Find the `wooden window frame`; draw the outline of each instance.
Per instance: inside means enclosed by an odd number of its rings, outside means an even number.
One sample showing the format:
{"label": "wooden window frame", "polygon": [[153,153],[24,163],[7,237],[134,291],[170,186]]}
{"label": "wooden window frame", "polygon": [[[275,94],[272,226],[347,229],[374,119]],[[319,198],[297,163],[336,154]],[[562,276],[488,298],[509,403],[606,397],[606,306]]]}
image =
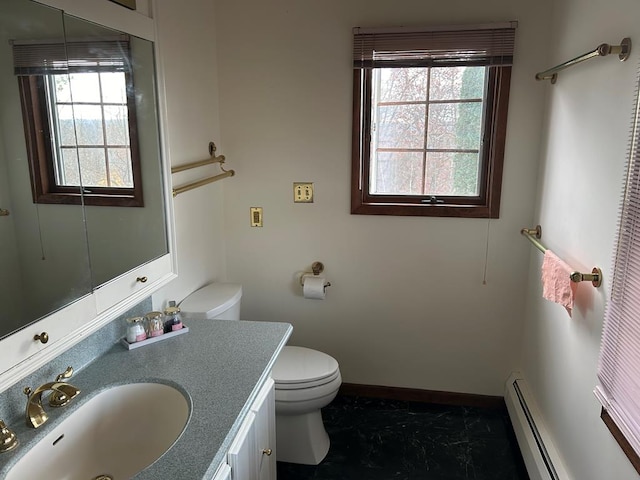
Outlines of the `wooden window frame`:
{"label": "wooden window frame", "polygon": [[[511,74],[518,21],[470,25],[437,25],[422,27],[354,27],[353,32],[353,85],[352,172],[351,213],[358,214],[430,216],[447,217],[499,218]],[[476,195],[441,195],[430,193],[410,195],[370,193],[371,146],[372,110],[378,106],[373,104],[372,86],[374,69],[407,69],[413,67],[441,68],[456,67],[485,67],[485,89],[483,97],[482,137],[478,148],[479,168]],[[424,141],[423,156],[430,153],[429,142]],[[427,92],[427,108],[431,101]],[[434,134],[426,130],[427,137]],[[475,147],[468,152],[476,153]],[[452,152],[457,149],[444,149]],[[472,99],[457,99],[463,101]]]}
{"label": "wooden window frame", "polygon": [[600,417],[628,459],[635,469],[638,474],[640,474],[640,456],[635,451],[623,433],[612,418],[606,409],[602,407]]}
{"label": "wooden window frame", "polygon": [[477,197],[458,196],[392,195],[370,194],[369,189],[371,160],[370,147],[372,104],[372,68],[355,68],[353,79],[352,180],[351,213],[357,214],[424,216],[478,218],[499,218],[501,192],[511,72],[511,66],[489,66],[486,84],[485,113],[483,118],[484,136],[480,152],[480,168],[479,193]]}
{"label": "wooden window frame", "polygon": [[132,75],[126,71],[125,76],[127,99],[128,121],[133,182],[133,188],[59,186],[55,177],[53,145],[49,117],[45,84],[45,75],[26,75],[18,76],[22,113],[29,167],[31,178],[32,195],[34,203],[43,204],[62,204],[129,207],[144,207],[143,199],[141,163],[138,140],[134,91]]}

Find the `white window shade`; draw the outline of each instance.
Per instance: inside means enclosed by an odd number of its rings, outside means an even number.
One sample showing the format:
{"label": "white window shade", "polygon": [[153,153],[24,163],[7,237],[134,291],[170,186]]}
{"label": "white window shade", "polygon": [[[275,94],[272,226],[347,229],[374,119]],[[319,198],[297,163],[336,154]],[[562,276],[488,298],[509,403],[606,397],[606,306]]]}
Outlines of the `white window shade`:
{"label": "white window shade", "polygon": [[15,75],[36,75],[59,74],[82,72],[109,72],[120,71],[131,72],[129,36],[123,35],[113,38],[82,40],[69,39],[65,41],[61,40],[30,42],[12,41],[13,47],[14,69]]}
{"label": "white window shade", "polygon": [[615,253],[611,298],[606,308],[598,374],[599,382],[595,392],[602,405],[637,455],[640,455],[640,145],[640,104],[637,90],[634,120],[632,124],[629,156],[619,223],[618,237]]}
{"label": "white window shade", "polygon": [[357,27],[353,29],[354,36],[353,53],[354,68],[400,68],[408,66],[436,66],[479,65],[512,65],[515,43],[515,33],[517,22],[513,21],[509,23],[416,29],[412,28],[365,28]]}

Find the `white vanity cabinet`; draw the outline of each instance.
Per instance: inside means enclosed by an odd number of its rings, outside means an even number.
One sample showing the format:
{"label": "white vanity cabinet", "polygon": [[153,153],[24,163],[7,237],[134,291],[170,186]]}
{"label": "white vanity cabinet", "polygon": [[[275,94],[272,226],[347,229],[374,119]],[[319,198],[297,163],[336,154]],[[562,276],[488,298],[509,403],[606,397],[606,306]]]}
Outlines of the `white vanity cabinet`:
{"label": "white vanity cabinet", "polygon": [[251,410],[255,415],[255,430],[257,458],[257,480],[275,480],[277,475],[276,472],[276,433],[275,410],[275,395],[274,382],[270,377],[261,390]]}
{"label": "white vanity cabinet", "polygon": [[[228,452],[227,461],[231,469],[231,480],[276,480],[275,429],[275,396],[273,379],[269,378],[260,391],[232,444]],[[223,474],[222,479],[227,478]],[[215,480],[219,480],[216,475]]]}
{"label": "white vanity cabinet", "polygon": [[232,480],[231,469],[232,468],[228,465],[229,464],[223,463],[218,469],[214,475],[211,480]]}

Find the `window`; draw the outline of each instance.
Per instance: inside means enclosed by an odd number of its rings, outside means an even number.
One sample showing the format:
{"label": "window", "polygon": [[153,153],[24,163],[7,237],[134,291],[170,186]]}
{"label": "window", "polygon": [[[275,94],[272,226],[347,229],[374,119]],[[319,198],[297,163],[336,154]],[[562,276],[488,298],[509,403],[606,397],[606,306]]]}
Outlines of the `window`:
{"label": "window", "polygon": [[611,295],[606,307],[598,373],[599,383],[594,392],[603,406],[601,417],[616,439],[636,469],[640,474],[640,348],[640,270],[639,266],[640,252],[640,98],[636,92],[635,118],[632,124],[630,150],[625,180],[616,250],[614,256],[614,268]]}
{"label": "window", "polygon": [[499,213],[509,90],[515,31],[515,21],[506,25],[423,30],[391,29],[354,29],[354,83],[352,177],[352,214],[410,215],[498,218]]}
{"label": "window", "polygon": [[113,40],[56,42],[41,44],[14,44],[14,64],[19,83],[34,203],[62,203],[117,206],[143,206],[139,155],[135,123],[135,104],[133,83],[129,59],[129,43],[127,39]]}

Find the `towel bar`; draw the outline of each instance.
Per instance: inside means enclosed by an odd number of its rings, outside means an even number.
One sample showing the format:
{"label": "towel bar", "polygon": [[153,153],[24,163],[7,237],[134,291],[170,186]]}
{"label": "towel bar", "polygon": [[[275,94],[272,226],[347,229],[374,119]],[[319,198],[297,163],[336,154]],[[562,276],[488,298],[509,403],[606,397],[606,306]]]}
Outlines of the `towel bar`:
{"label": "towel bar", "polygon": [[173,197],[190,190],[215,182],[224,178],[230,177],[235,175],[235,170],[225,170],[223,166],[226,159],[224,155],[215,156],[216,148],[214,142],[209,142],[209,150],[210,158],[173,167],[171,169],[172,174],[199,167],[211,164],[218,163],[223,173],[205,178],[173,189],[172,193]]}
{"label": "towel bar", "polygon": [[597,288],[601,286],[602,280],[602,272],[600,268],[594,267],[592,270],[591,274],[584,274],[576,271],[571,273],[570,276],[571,281],[578,283],[584,281],[591,281],[593,286]]}
{"label": "towel bar", "polygon": [[[575,283],[578,283],[584,281],[591,281],[593,286],[597,288],[601,286],[602,282],[602,272],[600,268],[594,267],[591,273],[583,273],[575,271],[570,274],[570,280]],[[524,236],[539,250],[543,253],[545,253],[547,249],[542,243],[537,240],[541,238],[542,232],[541,226],[538,225],[534,228],[522,228],[520,233]]]}
{"label": "towel bar", "polygon": [[601,44],[592,51],[586,53],[543,72],[540,72],[535,75],[536,80],[550,80],[552,84],[556,83],[558,71],[559,72],[576,64],[595,57],[602,56],[606,56],[612,54],[618,54],[619,61],[625,61],[629,58],[631,49],[631,39],[628,37],[624,37],[619,45],[610,45],[605,43]]}

